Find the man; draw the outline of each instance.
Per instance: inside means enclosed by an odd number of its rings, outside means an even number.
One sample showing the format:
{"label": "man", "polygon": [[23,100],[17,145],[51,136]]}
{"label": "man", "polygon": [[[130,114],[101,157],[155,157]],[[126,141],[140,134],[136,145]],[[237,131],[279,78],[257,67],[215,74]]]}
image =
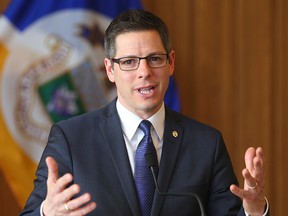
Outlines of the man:
{"label": "man", "polygon": [[[163,102],[165,92],[174,69],[175,53],[171,48],[167,27],[160,18],[144,10],[130,10],[121,14],[111,22],[105,33],[105,66],[109,80],[116,84],[118,97],[104,108],[55,124],[51,129],[49,139],[38,168],[34,189],[28,200],[22,215],[82,215],[111,216],[154,215],[169,216],[200,215],[201,210],[195,196],[201,200],[206,214],[214,216],[235,215],[245,215],[268,215],[268,203],[264,196],[263,152],[261,148],[249,148],[245,155],[246,167],[243,171],[244,189],[240,189],[221,134],[216,130],[173,111],[166,107]],[[162,196],[157,192],[149,170],[149,164],[140,164],[148,154],[156,160],[151,166],[155,172],[160,191],[171,193],[187,193],[191,196]],[[144,157],[139,149],[145,145],[149,149],[149,153],[144,151]],[[143,129],[142,120],[149,120],[144,122],[148,129]],[[146,183],[148,188],[142,188]]]}

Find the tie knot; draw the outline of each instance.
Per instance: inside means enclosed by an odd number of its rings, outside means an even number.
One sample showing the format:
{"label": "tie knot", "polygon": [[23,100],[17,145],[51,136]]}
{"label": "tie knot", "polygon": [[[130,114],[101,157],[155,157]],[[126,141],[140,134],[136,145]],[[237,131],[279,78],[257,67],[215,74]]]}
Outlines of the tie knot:
{"label": "tie knot", "polygon": [[144,135],[149,135],[150,134],[150,130],[151,126],[152,125],[150,121],[146,120],[142,120],[142,121],[139,126],[139,127],[144,133]]}

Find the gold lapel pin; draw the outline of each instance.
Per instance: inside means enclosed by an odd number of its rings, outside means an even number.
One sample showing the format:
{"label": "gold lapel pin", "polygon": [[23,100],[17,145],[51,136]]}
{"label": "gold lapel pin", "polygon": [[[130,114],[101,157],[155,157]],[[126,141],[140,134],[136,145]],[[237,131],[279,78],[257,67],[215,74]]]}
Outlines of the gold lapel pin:
{"label": "gold lapel pin", "polygon": [[174,130],[172,133],[173,137],[176,137],[174,138],[178,137],[178,132]]}

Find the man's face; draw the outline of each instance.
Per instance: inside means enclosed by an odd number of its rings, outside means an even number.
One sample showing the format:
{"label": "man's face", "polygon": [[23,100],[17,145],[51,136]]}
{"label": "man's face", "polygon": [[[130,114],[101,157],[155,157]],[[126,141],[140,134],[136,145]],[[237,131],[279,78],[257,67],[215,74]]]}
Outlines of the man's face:
{"label": "man's face", "polygon": [[[106,58],[104,61],[108,77],[111,82],[115,82],[117,89],[118,99],[126,108],[144,119],[148,118],[157,112],[160,108],[163,102],[165,93],[169,83],[169,77],[173,74],[174,68],[174,60],[175,58],[174,51],[171,51],[169,55],[170,61],[164,66],[160,68],[150,68],[146,60],[142,59],[138,68],[131,71],[124,71],[120,69],[119,64],[114,63],[114,67],[109,59]],[[152,54],[166,54],[165,50],[161,41],[159,34],[155,31],[141,31],[139,32],[132,32],[120,34],[116,38],[116,54],[115,59],[130,56],[141,57],[145,57]]]}

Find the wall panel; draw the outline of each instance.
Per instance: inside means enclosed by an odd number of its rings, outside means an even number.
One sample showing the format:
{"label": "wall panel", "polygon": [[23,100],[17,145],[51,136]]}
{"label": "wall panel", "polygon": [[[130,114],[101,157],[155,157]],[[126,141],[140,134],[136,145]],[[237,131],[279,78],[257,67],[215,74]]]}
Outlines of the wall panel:
{"label": "wall panel", "polygon": [[20,210],[20,208],[17,201],[16,201],[15,197],[10,188],[8,183],[3,175],[0,168],[0,215],[3,216],[15,216],[19,214]]}
{"label": "wall panel", "polygon": [[[287,76],[288,66],[287,57],[288,49],[288,28],[287,1],[283,0],[228,1],[224,0],[218,1],[198,0],[188,1],[166,1],[166,7],[177,8],[175,4],[184,5],[182,12],[175,9],[172,16],[170,10],[162,7],[163,2],[144,0],[148,9],[163,17],[173,16],[173,20],[167,18],[168,26],[177,32],[172,34],[173,44],[176,51],[176,67],[175,76],[179,86],[183,113],[219,128],[223,133],[238,177],[242,181],[241,172],[244,165],[243,157],[246,149],[250,146],[261,146],[265,149],[266,163],[266,194],[270,202],[272,215],[285,215],[288,210],[287,203],[287,193],[285,193],[285,183],[288,177],[286,163],[287,165],[288,121],[288,97]],[[184,19],[188,20],[185,26],[179,24]]]}

